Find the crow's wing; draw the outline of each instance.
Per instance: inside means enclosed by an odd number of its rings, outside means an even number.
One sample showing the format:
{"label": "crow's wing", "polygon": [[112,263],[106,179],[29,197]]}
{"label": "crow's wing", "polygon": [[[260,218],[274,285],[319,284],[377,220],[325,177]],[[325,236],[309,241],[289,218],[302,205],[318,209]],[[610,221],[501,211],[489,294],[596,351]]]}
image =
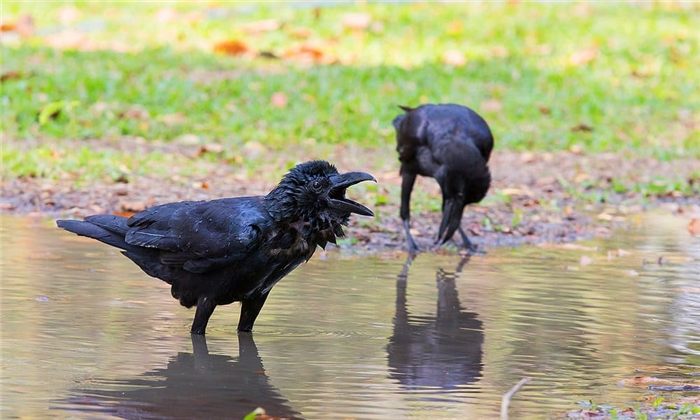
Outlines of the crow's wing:
{"label": "crow's wing", "polygon": [[452,104],[435,105],[425,106],[425,118],[428,122],[421,133],[422,142],[428,145],[435,159],[442,164],[455,160],[460,161],[459,156],[469,152],[471,148],[476,148],[486,163],[489,159],[493,146],[493,138],[490,130],[484,119],[471,109],[463,106]]}
{"label": "crow's wing", "polygon": [[262,206],[262,197],[244,197],[217,200],[205,202],[184,202],[167,204],[155,207],[132,216],[127,223],[129,227],[125,240],[131,245],[160,250],[160,259],[163,264],[177,266],[194,273],[204,273],[228,265],[235,264],[245,259],[259,244],[261,229],[265,224],[264,210]]}

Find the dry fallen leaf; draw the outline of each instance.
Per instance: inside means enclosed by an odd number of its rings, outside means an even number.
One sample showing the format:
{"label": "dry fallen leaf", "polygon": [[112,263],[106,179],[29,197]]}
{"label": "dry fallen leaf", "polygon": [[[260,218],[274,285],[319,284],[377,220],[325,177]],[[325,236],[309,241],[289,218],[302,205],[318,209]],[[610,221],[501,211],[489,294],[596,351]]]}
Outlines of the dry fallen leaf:
{"label": "dry fallen leaf", "polygon": [[291,34],[293,36],[296,38],[300,39],[304,39],[309,38],[312,34],[313,36],[313,30],[308,28],[302,27],[298,27],[300,28],[295,28],[288,30]]}
{"label": "dry fallen leaf", "polygon": [[282,92],[275,92],[271,97],[271,101],[272,105],[278,108],[284,108],[287,106],[288,100],[286,94]]}
{"label": "dry fallen leaf", "polygon": [[578,66],[589,63],[597,58],[598,54],[598,47],[591,47],[576,51],[569,57],[569,61],[571,65]]}
{"label": "dry fallen leaf", "polygon": [[693,235],[700,235],[700,219],[693,219],[688,226],[688,229],[692,236]]}
{"label": "dry fallen leaf", "polygon": [[171,8],[162,8],[157,11],[155,18],[157,22],[164,23],[168,23],[173,21],[177,19],[178,15],[177,11]]}
{"label": "dry fallen leaf", "polygon": [[589,132],[593,131],[593,127],[583,123],[573,126],[571,129],[572,132]]}
{"label": "dry fallen leaf", "polygon": [[371,16],[367,14],[361,13],[348,13],[343,16],[342,23],[344,28],[354,30],[363,30],[369,27],[371,20]]}
{"label": "dry fallen leaf", "polygon": [[22,37],[28,37],[34,35],[34,21],[31,15],[26,14],[21,16],[15,21],[3,21],[0,24],[0,32],[15,32]]}
{"label": "dry fallen leaf", "polygon": [[483,102],[482,101],[481,108],[482,110],[488,112],[498,112],[502,110],[503,106],[501,102],[497,100],[493,99],[490,99]]}
{"label": "dry fallen leaf", "polygon": [[251,51],[247,44],[242,41],[238,40],[227,40],[214,44],[214,52],[235,56],[244,54]]}
{"label": "dry fallen leaf", "polygon": [[333,53],[329,52],[329,46],[313,41],[307,41],[293,46],[289,48],[283,53],[283,57],[286,58],[307,62],[316,62],[324,64],[331,64],[337,61],[337,57]]}
{"label": "dry fallen leaf", "polygon": [[265,19],[240,25],[240,28],[245,32],[252,34],[256,34],[275,31],[281,28],[282,24],[279,20],[275,19]]}
{"label": "dry fallen leaf", "polygon": [[67,25],[78,20],[81,16],[80,10],[75,7],[76,6],[65,6],[60,8],[58,12],[58,18],[62,25]]}
{"label": "dry fallen leaf", "polygon": [[94,50],[95,48],[94,44],[86,34],[82,32],[73,30],[69,30],[51,35],[46,38],[46,44],[56,49],[63,50],[80,50],[84,51],[89,50]]}
{"label": "dry fallen leaf", "polygon": [[466,58],[462,52],[458,50],[448,50],[442,55],[442,60],[445,64],[456,67],[460,67],[465,65],[467,61]]}

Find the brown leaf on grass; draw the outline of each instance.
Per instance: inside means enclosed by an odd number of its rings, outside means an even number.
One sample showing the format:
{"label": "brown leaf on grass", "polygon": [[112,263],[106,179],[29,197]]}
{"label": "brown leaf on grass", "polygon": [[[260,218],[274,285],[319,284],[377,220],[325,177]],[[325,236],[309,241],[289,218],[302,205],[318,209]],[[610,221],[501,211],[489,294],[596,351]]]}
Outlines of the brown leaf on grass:
{"label": "brown leaf on grass", "polygon": [[589,47],[577,51],[572,54],[569,58],[569,63],[574,66],[579,66],[591,62],[597,58],[598,54],[598,47]]}
{"label": "brown leaf on grass", "polygon": [[11,80],[15,80],[19,79],[23,77],[23,73],[16,71],[9,71],[2,73],[0,76],[0,82],[5,82]]}
{"label": "brown leaf on grass", "polygon": [[247,23],[240,25],[240,29],[245,32],[249,34],[258,34],[262,33],[275,31],[281,28],[282,24],[279,20],[275,19],[266,19],[263,20]]}
{"label": "brown leaf on grass", "polygon": [[46,38],[46,44],[56,49],[63,50],[77,50],[86,51],[95,49],[95,45],[85,33],[73,30],[69,30],[51,35]]}
{"label": "brown leaf on grass", "polygon": [[178,18],[178,13],[175,9],[171,8],[163,8],[156,11],[155,20],[161,23],[168,23],[174,21]]}
{"label": "brown leaf on grass", "polygon": [[0,24],[0,32],[15,32],[22,37],[28,37],[33,35],[35,30],[33,17],[28,14],[20,16],[16,21],[2,21]]}
{"label": "brown leaf on grass", "polygon": [[271,101],[272,105],[278,108],[284,108],[287,106],[288,100],[286,94],[282,92],[275,92],[271,97]]}
{"label": "brown leaf on grass", "polygon": [[455,67],[459,67],[464,66],[467,62],[465,55],[461,51],[457,50],[449,50],[442,54],[442,61],[446,64]]}
{"label": "brown leaf on grass", "polygon": [[150,118],[149,112],[144,108],[140,106],[132,106],[126,110],[119,113],[118,117],[123,119],[142,120],[146,120]]}
{"label": "brown leaf on grass", "polygon": [[542,115],[548,115],[551,113],[551,109],[549,107],[542,105],[540,105],[536,107],[538,108],[538,109]]}
{"label": "brown leaf on grass", "polygon": [[168,125],[175,125],[183,123],[185,121],[185,117],[184,114],[180,113],[177,113],[173,114],[167,114],[159,116],[158,119],[159,120]]}
{"label": "brown leaf on grass", "polygon": [[583,123],[581,123],[572,127],[571,130],[573,132],[590,132],[594,130],[594,128],[593,127]]}
{"label": "brown leaf on grass", "polygon": [[462,33],[464,29],[463,26],[463,22],[460,20],[456,20],[451,22],[447,25],[447,33],[451,35],[457,35]]}
{"label": "brown leaf on grass", "polygon": [[329,52],[327,46],[317,42],[307,41],[296,45],[294,45],[288,49],[283,53],[283,57],[289,59],[293,59],[306,62],[314,62],[324,64],[331,64],[337,61],[336,57],[333,53]]}
{"label": "brown leaf on grass", "polygon": [[503,108],[502,102],[499,101],[495,99],[490,99],[483,102],[482,101],[481,108],[482,110],[488,112],[498,112],[502,110]]}
{"label": "brown leaf on grass", "polygon": [[692,236],[693,235],[700,235],[700,219],[692,219],[689,225],[688,224],[688,229]]}
{"label": "brown leaf on grass", "polygon": [[251,51],[251,49],[245,42],[238,40],[226,40],[216,43],[214,46],[214,50],[215,52],[233,56],[241,55],[247,53]]}
{"label": "brown leaf on grass", "polygon": [[372,20],[370,14],[360,13],[348,13],[343,16],[342,20],[342,24],[345,29],[360,31],[368,28]]}
{"label": "brown leaf on grass", "polygon": [[298,39],[306,39],[310,37],[314,33],[312,29],[303,27],[298,27],[300,28],[293,28],[287,31],[292,35],[292,36]]}
{"label": "brown leaf on grass", "polygon": [[82,15],[79,9],[74,6],[64,6],[59,9],[58,14],[58,18],[62,25],[66,25],[70,24],[78,20]]}

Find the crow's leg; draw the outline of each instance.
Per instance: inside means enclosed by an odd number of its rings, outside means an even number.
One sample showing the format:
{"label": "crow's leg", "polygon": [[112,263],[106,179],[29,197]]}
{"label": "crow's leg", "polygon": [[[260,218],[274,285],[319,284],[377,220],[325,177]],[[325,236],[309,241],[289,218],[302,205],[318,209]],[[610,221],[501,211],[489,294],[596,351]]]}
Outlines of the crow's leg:
{"label": "crow's leg", "polygon": [[216,304],[212,298],[204,296],[198,298],[197,307],[194,320],[191,329],[191,333],[194,334],[204,335],[208,321],[214,310],[216,306]]}
{"label": "crow's leg", "polygon": [[463,241],[463,248],[467,249],[470,253],[476,253],[477,251],[477,247],[473,245],[464,231],[461,226],[458,229]]}
{"label": "crow's leg", "polygon": [[239,320],[238,329],[239,332],[251,332],[255,321],[265,302],[269,293],[254,298],[243,300],[242,305],[241,312]]}
{"label": "crow's leg", "polygon": [[416,174],[406,169],[402,166],[401,171],[402,179],[401,202],[400,216],[403,221],[403,224],[407,239],[409,251],[410,254],[416,254],[419,250],[410,232],[410,200],[416,177]]}

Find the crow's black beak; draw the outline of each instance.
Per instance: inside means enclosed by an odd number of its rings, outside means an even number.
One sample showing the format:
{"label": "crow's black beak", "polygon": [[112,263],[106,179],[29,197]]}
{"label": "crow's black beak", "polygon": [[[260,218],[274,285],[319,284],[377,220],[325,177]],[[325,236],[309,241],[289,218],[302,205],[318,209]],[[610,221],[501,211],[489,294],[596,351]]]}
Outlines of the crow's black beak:
{"label": "crow's black beak", "polygon": [[373,217],[374,213],[368,208],[354,201],[345,198],[345,192],[348,187],[364,181],[372,181],[376,182],[376,179],[370,174],[363,172],[349,172],[344,174],[334,175],[330,177],[332,183],[329,195],[329,204],[331,208],[342,213],[353,213]]}
{"label": "crow's black beak", "polygon": [[445,199],[442,219],[436,243],[444,243],[451,239],[457,229],[459,228],[464,208],[464,204],[459,200],[455,198]]}

